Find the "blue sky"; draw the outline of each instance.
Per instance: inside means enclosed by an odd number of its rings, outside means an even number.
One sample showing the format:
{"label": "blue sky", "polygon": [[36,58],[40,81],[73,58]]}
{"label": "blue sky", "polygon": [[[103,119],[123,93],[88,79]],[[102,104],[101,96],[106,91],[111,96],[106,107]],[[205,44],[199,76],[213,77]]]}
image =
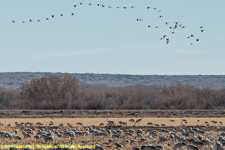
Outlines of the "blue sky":
{"label": "blue sky", "polygon": [[[219,0],[214,1],[208,0],[129,0],[68,0],[0,0],[0,16],[1,20],[0,29],[0,72],[58,72],[81,73],[106,73],[119,74],[178,75],[211,74],[225,74],[225,36],[225,21],[224,17],[225,13],[225,0]],[[177,29],[173,36],[168,26],[175,26],[175,22],[184,25],[184,29]],[[159,40],[165,33],[170,39],[170,43],[166,45],[166,40]],[[113,8],[98,7],[97,4],[103,4]],[[204,32],[200,33],[200,26],[204,26]],[[190,34],[194,34],[194,38],[186,39]],[[200,42],[195,42],[196,37],[200,39]],[[143,21],[136,21],[137,18],[143,19]],[[122,9],[125,5],[128,9]],[[84,5],[79,5],[81,1]],[[146,9],[148,5],[151,9]],[[64,14],[63,18],[59,14]],[[56,15],[52,19],[51,15]],[[32,19],[31,24],[28,19]],[[170,22],[167,26],[165,22]],[[148,29],[148,25],[153,26]],[[191,47],[190,43],[195,43]],[[160,14],[164,17],[159,18]],[[72,7],[77,4],[76,8]],[[134,5],[133,9],[129,8]],[[91,7],[88,3],[92,3]],[[70,15],[74,12],[74,16]],[[48,22],[45,18],[49,18]],[[37,22],[40,18],[41,22]],[[15,23],[11,22],[15,19]],[[22,21],[26,21],[23,25]],[[155,26],[159,27],[157,30]]]}

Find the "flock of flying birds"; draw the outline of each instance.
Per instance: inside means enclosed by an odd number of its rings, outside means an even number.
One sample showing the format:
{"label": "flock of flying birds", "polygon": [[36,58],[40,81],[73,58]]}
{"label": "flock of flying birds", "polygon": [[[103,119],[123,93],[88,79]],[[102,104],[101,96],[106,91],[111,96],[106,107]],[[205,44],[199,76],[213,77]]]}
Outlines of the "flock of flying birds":
{"label": "flock of flying birds", "polygon": [[[171,23],[169,22],[165,22],[165,24],[168,28],[169,29],[171,34],[170,35],[174,35],[179,28],[182,29],[186,28],[185,26],[178,22]],[[121,9],[134,9],[135,7],[136,6],[132,6],[126,7],[127,6],[122,7],[116,6],[117,7],[107,6],[103,4],[98,4],[88,3],[87,5],[91,6],[94,5],[98,7],[112,8]],[[194,34],[192,33],[186,36],[187,39],[194,39],[193,42],[190,43],[190,45],[194,45],[194,42],[198,42],[201,40]],[[158,12],[159,14],[159,19],[163,18],[162,14],[161,13],[162,11],[156,8],[153,8],[149,6],[147,6],[146,9],[149,10],[151,9]],[[166,44],[168,44],[170,43],[170,39],[169,35],[164,34],[165,35],[161,36],[160,40],[165,40]],[[36,20],[30,19],[26,21],[22,21],[23,25],[25,23],[37,22],[44,21],[40,19]],[[47,20],[53,19],[58,16],[53,14],[50,16],[45,18],[44,20],[49,21]],[[82,3],[81,2],[78,4],[72,6],[75,8],[79,6],[85,5],[82,1]],[[149,28],[153,28],[157,29],[161,27],[157,26],[148,25],[147,27]],[[200,26],[199,28],[199,32],[202,33],[203,33],[205,29],[204,30],[203,26]],[[137,18],[136,21],[139,22],[140,22],[144,20],[141,18]],[[60,16],[58,17],[62,17],[65,15],[62,13],[58,15]],[[69,15],[73,16],[76,14],[73,12]],[[12,20],[12,23],[16,23],[18,21]]]}

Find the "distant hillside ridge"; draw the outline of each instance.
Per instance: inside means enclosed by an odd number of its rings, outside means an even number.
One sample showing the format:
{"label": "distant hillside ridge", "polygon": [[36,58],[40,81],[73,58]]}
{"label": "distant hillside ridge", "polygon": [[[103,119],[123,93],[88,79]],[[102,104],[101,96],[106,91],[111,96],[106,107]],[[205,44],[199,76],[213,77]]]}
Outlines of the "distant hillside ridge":
{"label": "distant hillside ridge", "polygon": [[[125,86],[138,84],[151,85],[170,85],[170,84],[175,82],[180,81],[184,84],[189,84],[194,86],[198,88],[207,88],[209,87],[214,89],[218,89],[225,88],[225,75],[137,75],[115,74],[103,74],[83,73],[70,73],[72,76],[76,76],[78,81],[81,83],[85,83],[93,85],[94,84],[100,84],[110,86]],[[26,81],[29,81],[33,79],[39,78],[43,76],[48,76],[56,74],[56,75],[63,76],[64,73],[36,72],[10,72],[6,73],[0,73],[0,90],[9,90],[7,91],[15,90],[19,89],[21,84],[22,84]]]}

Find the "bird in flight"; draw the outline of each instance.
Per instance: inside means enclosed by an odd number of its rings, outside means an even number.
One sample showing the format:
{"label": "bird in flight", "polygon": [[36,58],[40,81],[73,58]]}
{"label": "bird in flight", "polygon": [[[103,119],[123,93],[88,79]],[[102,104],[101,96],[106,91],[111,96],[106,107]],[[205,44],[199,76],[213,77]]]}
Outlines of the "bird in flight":
{"label": "bird in flight", "polygon": [[[176,29],[182,28],[186,28],[186,27],[177,21],[178,22],[171,23],[171,21],[167,20],[167,22],[165,22],[165,24],[167,27],[167,28],[171,29],[170,32],[171,34],[175,34]],[[113,7],[111,6],[107,6],[103,4],[97,4],[97,6],[102,7],[113,8],[120,8],[125,9],[132,8],[136,7],[134,5],[132,6],[120,6],[122,7],[117,6]],[[167,45],[168,43],[169,45],[170,39],[168,37],[168,35],[164,35],[159,39],[161,40],[165,40]],[[151,6],[151,7],[147,5],[145,8],[150,9],[156,10],[156,12],[161,12],[163,11],[158,8],[154,7]],[[81,2],[77,3],[79,4],[73,4],[72,6],[75,8],[80,5],[85,5],[85,3]],[[44,19],[47,20],[51,20],[51,18],[54,18],[58,16],[52,14],[50,17]],[[154,28],[158,29],[159,27],[160,26],[155,26],[147,25],[148,28]],[[163,18],[166,17],[161,14],[162,13],[157,13],[159,18]],[[205,31],[203,27],[204,26],[200,26],[199,32],[203,32]],[[34,21],[32,19],[28,19],[26,22],[21,20],[23,22],[21,23],[32,22]],[[191,35],[187,36],[188,39],[194,37],[194,34],[189,34]],[[90,2],[86,4],[89,5],[95,5],[96,7],[96,4]],[[143,19],[139,18],[137,18],[136,21],[143,21]],[[198,42],[201,40],[198,38],[194,39]],[[76,14],[74,13],[69,13],[73,16]],[[16,23],[16,21],[14,20],[12,20],[12,23]],[[60,14],[61,17],[65,15],[64,14]],[[37,20],[37,22],[40,22],[42,20]],[[193,45],[193,43],[190,43],[188,44]],[[160,28],[162,28],[161,25]]]}
{"label": "bird in flight", "polygon": [[142,19],[137,18],[136,21],[142,21]]}
{"label": "bird in flight", "polygon": [[169,42],[169,38],[166,38],[166,44],[170,43]]}

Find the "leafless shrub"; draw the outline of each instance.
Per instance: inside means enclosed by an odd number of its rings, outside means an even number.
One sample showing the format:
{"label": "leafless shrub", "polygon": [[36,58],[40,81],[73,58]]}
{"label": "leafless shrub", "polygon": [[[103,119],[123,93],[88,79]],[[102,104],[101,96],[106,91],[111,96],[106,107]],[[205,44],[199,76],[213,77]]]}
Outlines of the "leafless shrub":
{"label": "leafless shrub", "polygon": [[178,82],[166,86],[152,85],[143,85],[139,84],[131,86],[121,87],[109,87],[102,85],[94,85],[82,84],[78,85],[76,78],[66,74],[62,77],[55,75],[32,80],[31,82],[26,82],[21,86],[21,90],[8,92],[4,91],[0,91],[0,109],[225,109],[225,89],[197,88],[196,87]]}

